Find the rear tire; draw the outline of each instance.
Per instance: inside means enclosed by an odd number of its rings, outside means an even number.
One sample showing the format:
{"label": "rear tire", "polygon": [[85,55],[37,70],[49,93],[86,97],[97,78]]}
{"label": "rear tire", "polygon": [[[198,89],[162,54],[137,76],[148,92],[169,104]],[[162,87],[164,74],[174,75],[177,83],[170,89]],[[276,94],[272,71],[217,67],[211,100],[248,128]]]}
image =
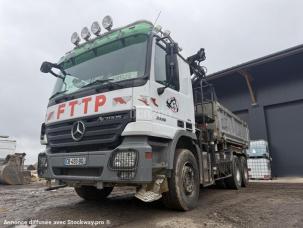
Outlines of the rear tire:
{"label": "rear tire", "polygon": [[225,179],[225,183],[227,188],[231,189],[235,189],[237,190],[241,188],[242,181],[241,172],[241,166],[239,158],[237,156],[233,156],[232,167],[232,176]]}
{"label": "rear tire", "polygon": [[75,191],[78,195],[79,196],[85,200],[90,201],[99,201],[104,199],[112,192],[113,188],[114,187],[105,187],[102,189],[97,189],[96,187],[92,186],[82,186],[80,187],[75,187]]}
{"label": "rear tire", "polygon": [[187,211],[193,209],[197,204],[199,196],[200,186],[200,182],[198,165],[197,160],[191,151],[184,149],[177,149],[176,152],[174,162],[174,167],[171,178],[168,179],[168,183],[169,191],[164,193],[163,194],[162,200],[165,206],[169,208],[178,210]]}
{"label": "rear tire", "polygon": [[247,159],[245,157],[241,157],[240,159],[241,163],[241,171],[242,181],[241,186],[243,187],[247,187],[249,182],[248,173]]}

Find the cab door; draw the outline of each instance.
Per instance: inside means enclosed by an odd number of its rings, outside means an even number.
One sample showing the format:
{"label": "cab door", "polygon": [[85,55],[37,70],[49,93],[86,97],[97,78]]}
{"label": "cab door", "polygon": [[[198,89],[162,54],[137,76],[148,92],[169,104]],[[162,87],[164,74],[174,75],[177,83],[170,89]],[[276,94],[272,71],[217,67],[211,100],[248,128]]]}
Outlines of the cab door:
{"label": "cab door", "polygon": [[[168,55],[162,45],[158,45],[156,41],[154,41],[151,65],[150,88],[150,95],[152,112],[153,130],[162,135],[165,135],[169,138],[173,138],[177,130],[188,130],[194,132],[194,108],[192,96],[192,90],[189,67],[187,63],[178,55],[176,55],[175,69],[173,79],[166,68],[169,63],[167,56]],[[162,88],[166,87],[162,94],[158,93],[158,88]]]}

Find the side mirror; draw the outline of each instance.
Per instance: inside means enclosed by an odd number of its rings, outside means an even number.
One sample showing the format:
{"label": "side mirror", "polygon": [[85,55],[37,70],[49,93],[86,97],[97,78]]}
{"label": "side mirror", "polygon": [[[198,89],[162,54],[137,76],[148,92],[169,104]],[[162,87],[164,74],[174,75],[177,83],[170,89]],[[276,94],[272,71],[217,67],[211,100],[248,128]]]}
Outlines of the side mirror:
{"label": "side mirror", "polygon": [[171,55],[166,55],[166,73],[168,77],[168,82],[172,82],[176,76],[177,72],[177,55],[175,54]]}
{"label": "side mirror", "polygon": [[53,64],[49,62],[45,62],[47,61],[43,62],[40,68],[40,71],[44,73],[50,73],[53,66]]}
{"label": "side mirror", "polygon": [[165,59],[166,65],[166,70],[167,80],[166,85],[157,89],[158,95],[162,95],[167,87],[170,87],[177,90],[179,86],[178,75],[178,67],[177,54],[167,54]]}
{"label": "side mirror", "polygon": [[166,45],[166,53],[169,55],[173,55],[178,53],[179,52],[179,48],[178,43],[172,42],[174,43],[170,43]]}
{"label": "side mirror", "polygon": [[[67,73],[66,73],[62,67],[57,64],[52,63],[48,62],[44,61],[46,62],[43,62],[40,68],[40,71],[43,73],[50,73],[54,76],[62,79],[63,81],[65,77]],[[61,71],[64,76],[62,76],[52,71],[52,68],[55,68]]]}
{"label": "side mirror", "polygon": [[[178,88],[174,88],[174,89],[178,89],[179,85],[178,78],[178,66],[177,55],[179,51],[179,47],[177,43],[173,42],[171,43],[166,44],[166,55],[165,59],[166,65],[166,71],[167,79],[168,79],[165,86],[163,87],[159,87],[157,90],[158,95],[162,95],[167,87],[169,87],[173,85]],[[172,83],[175,82],[174,84]]]}
{"label": "side mirror", "polygon": [[176,43],[171,43],[166,46],[166,73],[168,77],[168,82],[171,83],[178,74],[178,67],[177,56],[179,49],[178,44]]}

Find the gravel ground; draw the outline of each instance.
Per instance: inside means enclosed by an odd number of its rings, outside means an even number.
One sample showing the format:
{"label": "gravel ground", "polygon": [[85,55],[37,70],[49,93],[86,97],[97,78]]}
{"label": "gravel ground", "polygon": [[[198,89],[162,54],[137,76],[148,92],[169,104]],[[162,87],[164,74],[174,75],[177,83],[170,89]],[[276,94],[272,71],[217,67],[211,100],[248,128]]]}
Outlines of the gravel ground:
{"label": "gravel ground", "polygon": [[[58,227],[84,227],[84,225],[67,225],[73,222],[86,222],[93,221],[102,224],[97,226],[100,227],[220,227],[303,227],[303,183],[250,183],[249,187],[241,189],[240,191],[210,188],[205,189],[201,189],[198,207],[194,210],[187,212],[172,211],[164,208],[161,202],[144,203],[134,198],[134,189],[130,188],[119,188],[115,189],[108,199],[101,203],[93,202],[86,202],[80,199],[74,192],[72,188],[67,188],[49,192],[44,192],[42,184],[34,184],[23,186],[0,186],[0,227],[14,227],[16,226],[7,224],[12,221],[32,221],[37,220],[40,222],[62,222],[63,224],[55,226]],[[44,225],[34,225],[30,227],[44,227]],[[15,227],[28,227],[26,226],[18,225]],[[47,227],[55,227],[51,225]]]}

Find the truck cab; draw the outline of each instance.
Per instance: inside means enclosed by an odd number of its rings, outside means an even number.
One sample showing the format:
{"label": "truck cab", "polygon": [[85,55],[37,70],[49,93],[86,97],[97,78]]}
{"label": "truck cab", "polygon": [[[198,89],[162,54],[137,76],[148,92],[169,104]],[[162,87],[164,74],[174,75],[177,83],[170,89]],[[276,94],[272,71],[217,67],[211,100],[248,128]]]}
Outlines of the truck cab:
{"label": "truck cab", "polygon": [[[213,159],[209,150],[215,150],[213,139],[199,138],[203,129],[198,130],[196,120],[197,106],[194,102],[194,95],[192,77],[199,74],[195,64],[190,65],[191,59],[186,59],[181,55],[179,46],[171,37],[169,33],[147,21],[138,21],[124,27],[113,29],[109,25],[112,19],[107,17],[105,27],[108,31],[103,34],[96,32],[98,25],[93,23],[92,30],[97,35],[92,39],[86,27],[80,32],[84,42],[80,45],[78,34],[73,34],[72,38],[75,48],[62,57],[57,64],[44,62],[41,67],[42,72],[52,74],[58,78],[48,104],[45,120],[41,129],[41,143],[46,145],[45,152],[38,154],[38,175],[50,181],[56,179],[56,187],[73,186],[80,197],[88,200],[103,198],[109,195],[114,186],[125,185],[132,185],[137,187],[136,197],[146,202],[156,200],[162,197],[168,207],[184,210],[193,208],[198,197],[200,184],[207,185],[215,183],[215,175],[211,163]],[[175,182],[182,182],[179,186]]]}

